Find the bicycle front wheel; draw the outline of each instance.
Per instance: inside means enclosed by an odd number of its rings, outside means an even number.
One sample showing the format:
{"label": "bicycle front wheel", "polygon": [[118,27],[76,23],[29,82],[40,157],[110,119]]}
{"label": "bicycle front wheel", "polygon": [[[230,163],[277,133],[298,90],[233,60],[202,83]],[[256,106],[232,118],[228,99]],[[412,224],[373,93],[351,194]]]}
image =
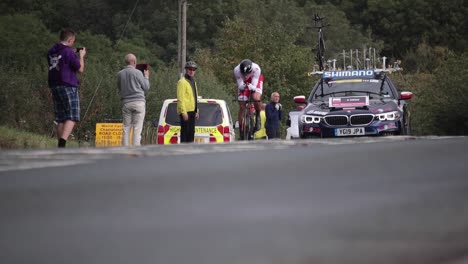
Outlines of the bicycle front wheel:
{"label": "bicycle front wheel", "polygon": [[252,140],[254,137],[255,122],[253,116],[254,114],[251,113],[249,109],[250,109],[250,106],[248,104],[244,116],[244,121],[242,135],[244,140]]}
{"label": "bicycle front wheel", "polygon": [[248,108],[246,107],[247,108],[244,113],[244,118],[243,123],[241,127],[242,127],[242,135],[241,135],[243,140],[247,140],[249,139],[250,123],[250,116],[248,112]]}
{"label": "bicycle front wheel", "polygon": [[248,121],[249,123],[249,138],[247,139],[251,140],[254,140],[255,129],[255,125],[254,114],[252,113],[250,113]]}

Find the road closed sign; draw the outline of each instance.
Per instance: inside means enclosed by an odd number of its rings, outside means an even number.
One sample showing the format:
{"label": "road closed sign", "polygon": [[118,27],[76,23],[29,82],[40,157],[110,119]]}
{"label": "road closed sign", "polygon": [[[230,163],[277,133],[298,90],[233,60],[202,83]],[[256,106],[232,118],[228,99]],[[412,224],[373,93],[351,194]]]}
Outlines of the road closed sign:
{"label": "road closed sign", "polygon": [[96,147],[113,146],[121,146],[122,140],[123,131],[122,130],[122,123],[96,123],[96,128],[95,145]]}

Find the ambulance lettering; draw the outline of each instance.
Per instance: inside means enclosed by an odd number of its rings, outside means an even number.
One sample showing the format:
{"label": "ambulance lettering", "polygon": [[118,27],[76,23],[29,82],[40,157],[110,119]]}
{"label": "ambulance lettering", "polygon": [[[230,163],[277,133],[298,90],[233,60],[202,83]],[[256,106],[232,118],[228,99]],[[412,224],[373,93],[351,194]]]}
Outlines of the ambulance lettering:
{"label": "ambulance lettering", "polygon": [[216,127],[195,127],[195,133],[204,134],[212,134],[219,133]]}

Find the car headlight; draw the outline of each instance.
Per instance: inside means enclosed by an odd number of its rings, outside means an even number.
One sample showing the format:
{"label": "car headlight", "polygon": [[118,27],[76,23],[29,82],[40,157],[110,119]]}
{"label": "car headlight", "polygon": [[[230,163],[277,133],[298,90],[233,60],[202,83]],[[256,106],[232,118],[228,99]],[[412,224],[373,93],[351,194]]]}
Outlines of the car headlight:
{"label": "car headlight", "polygon": [[401,115],[399,111],[391,111],[393,112],[388,112],[384,113],[376,114],[376,117],[381,121],[391,121],[399,119]]}
{"label": "car headlight", "polygon": [[317,124],[321,122],[322,117],[320,116],[306,115],[302,115],[301,118],[301,122],[304,123],[308,124],[315,123]]}

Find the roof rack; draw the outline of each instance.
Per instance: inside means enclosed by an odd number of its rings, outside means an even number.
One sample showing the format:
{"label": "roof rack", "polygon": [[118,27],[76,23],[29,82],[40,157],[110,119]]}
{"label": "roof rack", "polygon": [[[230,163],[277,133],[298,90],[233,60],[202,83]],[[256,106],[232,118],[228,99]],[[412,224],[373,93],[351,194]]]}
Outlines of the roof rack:
{"label": "roof rack", "polygon": [[[383,72],[390,73],[404,70],[400,66],[401,64],[401,60],[396,60],[391,64],[387,66],[387,57],[376,58],[376,54],[375,49],[369,48],[367,53],[365,48],[362,53],[363,54],[365,63],[361,63],[358,50],[350,50],[349,57],[344,49],[343,51],[343,65],[347,67],[340,68],[336,66],[337,59],[327,60],[324,70],[318,72],[318,65],[314,65],[312,72],[307,73],[308,76],[317,75],[322,75],[324,71],[331,71],[354,70],[372,70],[375,72]],[[377,63],[382,59],[382,64],[381,68],[377,68]],[[348,66],[346,63],[346,58],[349,58],[350,63]],[[370,55],[368,58],[366,54]],[[354,53],[356,56],[354,59]]]}

